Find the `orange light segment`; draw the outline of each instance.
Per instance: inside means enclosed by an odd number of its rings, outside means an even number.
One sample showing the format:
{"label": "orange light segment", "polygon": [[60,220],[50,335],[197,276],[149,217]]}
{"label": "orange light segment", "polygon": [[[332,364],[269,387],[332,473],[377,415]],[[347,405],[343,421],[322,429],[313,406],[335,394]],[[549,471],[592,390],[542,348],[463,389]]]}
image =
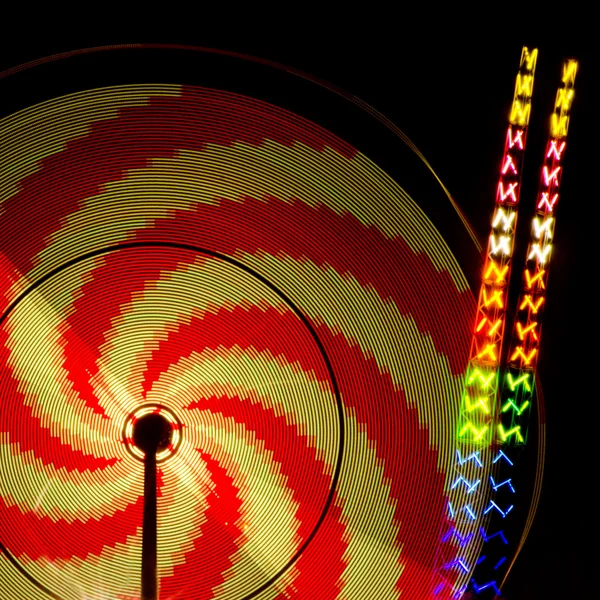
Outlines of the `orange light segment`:
{"label": "orange light segment", "polygon": [[484,275],[484,280],[489,280],[494,273],[495,279],[494,283],[504,283],[506,275],[508,272],[510,266],[506,265],[500,269],[494,261],[491,261],[487,270]]}
{"label": "orange light segment", "polygon": [[522,363],[520,364],[529,365],[537,353],[537,349],[532,349],[528,355],[524,352],[523,347],[519,346],[515,350],[511,356],[509,361],[513,362],[520,358]]}
{"label": "orange light segment", "polygon": [[531,275],[529,269],[525,270],[526,285],[526,289],[531,290],[536,282],[538,282],[538,288],[545,289],[545,285],[543,279],[543,277],[546,271],[542,269],[534,276]]}
{"label": "orange light segment", "polygon": [[544,297],[539,297],[534,304],[531,295],[525,295],[522,302],[519,306],[519,310],[523,310],[529,307],[534,314],[537,313],[544,301]]}
{"label": "orange light segment", "polygon": [[488,298],[487,293],[485,287],[482,289],[483,301],[486,308],[492,304],[495,304],[499,308],[503,308],[502,290],[498,290],[494,292],[492,296]]}
{"label": "orange light segment", "polygon": [[538,341],[538,336],[536,330],[538,323],[535,322],[525,327],[522,326],[521,323],[517,323],[517,327],[518,335],[520,340],[524,340],[524,338],[528,333],[532,336],[534,340]]}
{"label": "orange light segment", "polygon": [[477,359],[482,359],[489,356],[491,360],[495,362],[497,361],[496,344],[487,344],[483,351],[482,351],[477,355]]}

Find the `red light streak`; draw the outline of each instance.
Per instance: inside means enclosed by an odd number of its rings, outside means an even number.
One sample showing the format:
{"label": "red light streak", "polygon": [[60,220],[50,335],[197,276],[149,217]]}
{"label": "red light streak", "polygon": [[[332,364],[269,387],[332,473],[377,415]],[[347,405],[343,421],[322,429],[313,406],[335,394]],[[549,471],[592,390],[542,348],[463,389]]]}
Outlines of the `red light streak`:
{"label": "red light streak", "polygon": [[549,187],[551,183],[558,185],[558,175],[560,172],[561,168],[560,166],[556,167],[550,174],[547,166],[544,166],[543,171],[543,176],[546,187]]}
{"label": "red light streak", "polygon": [[509,148],[513,148],[516,143],[519,149],[523,150],[523,138],[524,130],[515,130],[515,136],[513,139],[513,132],[512,128],[508,128],[508,142]]}
{"label": "red light streak", "polygon": [[561,156],[567,143],[563,140],[559,148],[557,145],[557,140],[551,140],[546,158],[550,158],[553,154],[556,160],[561,160]]}
{"label": "red light streak", "polygon": [[510,168],[513,174],[518,175],[517,170],[512,158],[510,155],[506,155],[504,165],[501,171],[503,175],[506,174],[507,170]]}
{"label": "red light streak", "polygon": [[498,194],[501,202],[504,202],[509,195],[512,198],[512,202],[517,203],[516,191],[517,185],[518,187],[518,182],[514,182],[509,184],[505,193],[504,186],[501,180],[498,187]]}
{"label": "red light streak", "polygon": [[553,212],[554,207],[558,199],[558,193],[554,194],[550,201],[548,192],[543,192],[537,206],[537,210],[546,210],[549,212]]}

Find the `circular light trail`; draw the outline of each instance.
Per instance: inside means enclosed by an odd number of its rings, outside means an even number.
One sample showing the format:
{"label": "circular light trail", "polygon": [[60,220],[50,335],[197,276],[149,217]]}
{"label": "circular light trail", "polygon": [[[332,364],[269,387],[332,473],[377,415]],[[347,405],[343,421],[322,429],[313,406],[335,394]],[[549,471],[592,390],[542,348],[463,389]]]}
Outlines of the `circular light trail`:
{"label": "circular light trail", "polygon": [[82,91],[31,107],[0,120],[2,164],[8,165],[0,185],[0,271],[0,308],[6,316],[0,325],[0,544],[0,581],[19,598],[135,598],[139,591],[143,481],[139,461],[126,441],[135,437],[132,417],[140,408],[159,405],[172,427],[173,453],[158,464],[158,572],[161,598],[325,598],[351,600],[427,597],[445,509],[445,490],[453,468],[456,424],[475,299],[452,253],[415,201],[374,163],[344,141],[303,118],[261,101],[212,89],[171,85],[134,85]]}

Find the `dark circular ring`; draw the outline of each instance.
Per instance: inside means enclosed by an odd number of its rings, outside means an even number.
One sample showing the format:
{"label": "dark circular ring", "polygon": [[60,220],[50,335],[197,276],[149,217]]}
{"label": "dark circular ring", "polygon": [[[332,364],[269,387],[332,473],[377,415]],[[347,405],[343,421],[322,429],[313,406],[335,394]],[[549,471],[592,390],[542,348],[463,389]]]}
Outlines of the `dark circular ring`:
{"label": "dark circular ring", "polygon": [[[122,441],[129,454],[136,460],[144,462],[144,459],[137,455],[135,453],[128,439],[127,430],[128,424],[131,423],[137,413],[141,410],[153,408],[154,409],[160,409],[160,412],[164,414],[166,412],[172,421],[171,425],[176,425],[178,432],[182,431],[183,425],[175,413],[170,408],[158,403],[145,403],[138,406],[134,411],[130,412],[124,422],[122,430]],[[171,452],[167,457],[160,459],[157,457],[156,462],[158,464],[170,458],[176,454],[181,442],[181,432],[179,441],[175,443]]]}
{"label": "dark circular ring", "polygon": [[[264,584],[239,600],[251,600],[267,589],[297,561],[313,539],[321,526],[331,506],[340,477],[345,441],[345,433],[344,410],[338,385],[331,362],[320,339],[309,320],[295,303],[282,291],[262,275],[239,261],[223,254],[189,244],[170,242],[144,242],[138,241],[112,245],[94,250],[69,260],[50,271],[32,284],[11,302],[0,318],[0,328],[20,302],[50,279],[65,270],[83,261],[116,251],[145,247],[172,248],[203,254],[223,261],[240,269],[256,279],[277,295],[296,315],[307,329],[317,346],[326,366],[335,398],[338,415],[339,439],[337,457],[328,495],[318,520],[313,529],[305,541],[288,562]],[[60,597],[40,583],[24,569],[0,540],[0,550],[17,569],[32,583],[39,589],[55,600],[62,600]]]}

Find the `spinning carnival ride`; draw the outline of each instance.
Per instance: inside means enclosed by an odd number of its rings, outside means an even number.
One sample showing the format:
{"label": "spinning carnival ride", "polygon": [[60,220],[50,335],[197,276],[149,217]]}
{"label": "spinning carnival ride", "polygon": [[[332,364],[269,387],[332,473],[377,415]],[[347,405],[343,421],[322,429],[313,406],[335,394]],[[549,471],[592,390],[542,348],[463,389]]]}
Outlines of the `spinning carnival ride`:
{"label": "spinning carnival ride", "polygon": [[[536,53],[524,49],[479,299],[475,299],[456,255],[480,257],[464,226],[460,244],[427,214],[427,200],[410,196],[397,180],[353,144],[278,101],[224,85],[170,82],[155,84],[133,81],[126,69],[108,86],[69,76],[66,88],[6,113],[0,121],[0,598],[121,599],[310,599],[459,598],[468,593],[495,595],[522,540],[497,527],[497,513],[534,515],[536,497],[520,497],[521,511],[509,509],[502,494],[515,492],[506,464],[517,464],[535,403],[535,369],[560,173],[576,66],[566,65],[545,166],[518,315],[504,370],[502,353],[511,252]],[[63,57],[67,72],[89,72],[89,59],[102,53],[88,51]],[[152,49],[118,48],[118,58]],[[543,425],[534,434],[543,460]],[[150,429],[161,429],[152,446]],[[500,539],[500,553],[487,547]],[[539,488],[540,471],[530,475]]]}

